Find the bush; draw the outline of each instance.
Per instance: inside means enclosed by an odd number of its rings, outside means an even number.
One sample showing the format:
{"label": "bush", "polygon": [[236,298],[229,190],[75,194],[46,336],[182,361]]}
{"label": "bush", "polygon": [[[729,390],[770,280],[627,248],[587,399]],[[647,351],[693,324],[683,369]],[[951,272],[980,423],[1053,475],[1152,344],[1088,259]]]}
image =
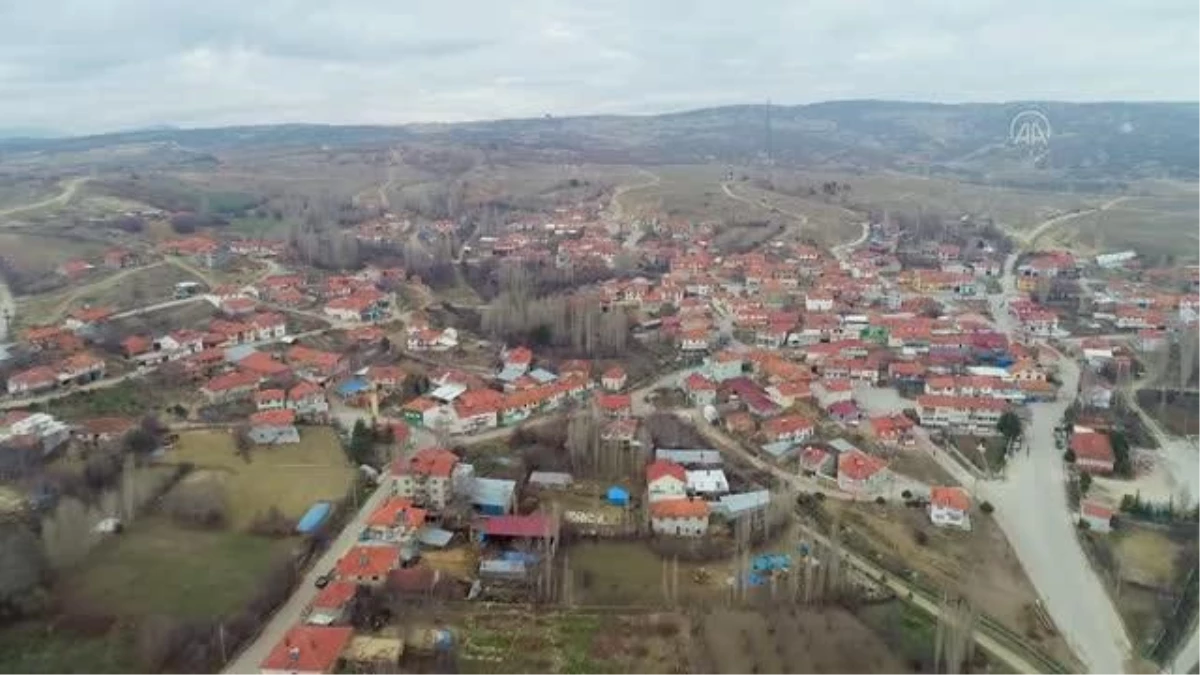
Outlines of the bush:
{"label": "bush", "polygon": [[1063,455],[1063,459],[1066,463],[1073,464],[1076,462],[1076,456],[1074,451],[1068,449]]}
{"label": "bush", "polygon": [[879,496],[874,500],[877,505],[883,505],[887,502],[883,496]]}
{"label": "bush", "polygon": [[185,526],[213,529],[222,528],[228,522],[229,504],[228,495],[223,485],[213,479],[181,482],[164,500],[164,509],[175,521]]}
{"label": "bush", "polygon": [[991,514],[994,510],[994,506],[988,501],[984,501],[980,506],[981,511],[986,514]]}
{"label": "bush", "polygon": [[903,499],[908,500],[912,498],[912,494],[911,490],[906,489],[902,491],[901,495]]}
{"label": "bush", "polygon": [[251,533],[262,536],[274,538],[279,538],[291,535],[294,531],[296,524],[292,519],[288,518],[277,508],[273,506],[265,513],[257,515],[251,523],[249,529]]}
{"label": "bush", "polygon": [[927,545],[929,540],[928,534],[922,530],[916,530],[914,533],[914,540],[918,545],[923,546]]}

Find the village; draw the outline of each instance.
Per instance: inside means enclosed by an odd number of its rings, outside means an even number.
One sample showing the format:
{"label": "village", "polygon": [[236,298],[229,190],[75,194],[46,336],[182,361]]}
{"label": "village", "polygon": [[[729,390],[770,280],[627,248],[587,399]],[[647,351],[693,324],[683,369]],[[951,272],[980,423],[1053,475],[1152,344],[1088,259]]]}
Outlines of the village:
{"label": "village", "polygon": [[[22,503],[48,504],[74,489],[45,469],[73,465],[120,497],[90,513],[75,562],[139,536],[139,514],[157,499],[177,502],[176,517],[310,543],[260,627],[222,655],[225,672],[312,673],[421,668],[453,652],[460,661],[489,655],[455,617],[488,613],[490,605],[569,607],[678,605],[681,560],[685,601],[728,605],[752,597],[827,593],[830,584],[927,604],[936,621],[946,620],[942,597],[969,567],[938,567],[947,550],[1009,561],[1002,573],[973,562],[974,575],[998,575],[982,589],[978,610],[991,616],[964,634],[999,670],[1120,669],[1131,647],[1127,624],[1089,561],[1108,535],[1153,517],[1165,522],[1195,519],[1196,453],[1149,410],[1141,389],[1166,389],[1194,344],[1200,305],[1200,268],[1148,268],[1132,251],[1082,258],[1064,250],[1027,248],[967,220],[928,241],[886,219],[862,223],[858,237],[826,249],[797,235],[776,237],[746,251],[716,246],[716,225],[661,216],[615,217],[602,200],[565,206],[487,234],[463,233],[455,221],[419,221],[386,214],[348,231],[359,246],[418,243],[453,250],[452,276],[492,272],[493,296],[448,293],[386,255],[350,271],[308,265],[294,243],[201,233],[149,244],[131,239],[93,259],[72,259],[56,270],[69,290],[148,264],[187,270],[192,278],[142,290],[140,304],[66,303],[59,321],[17,314],[6,354],[0,433],[5,491]],[[637,592],[620,587],[611,567],[587,562],[633,550],[648,556],[651,580]],[[161,490],[127,487],[134,474],[171,466]],[[845,548],[846,570],[834,581],[813,575]],[[537,285],[548,279],[573,279],[549,291]],[[99,479],[99,459],[118,467]]]}

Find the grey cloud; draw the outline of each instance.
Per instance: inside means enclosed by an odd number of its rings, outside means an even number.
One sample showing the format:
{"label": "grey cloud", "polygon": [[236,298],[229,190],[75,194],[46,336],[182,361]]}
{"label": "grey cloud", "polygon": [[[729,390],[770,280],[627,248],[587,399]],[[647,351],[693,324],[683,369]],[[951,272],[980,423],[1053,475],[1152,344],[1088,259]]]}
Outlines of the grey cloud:
{"label": "grey cloud", "polygon": [[209,0],[201,4],[169,0],[58,0],[0,4],[0,109],[0,126],[51,126],[76,133],[160,123],[199,125],[293,121],[379,123],[601,112],[646,112],[770,99],[781,104],[836,98],[893,98],[950,101],[1036,98],[1095,99],[1197,99],[1200,10],[1194,0],[975,0],[806,0],[756,0],[744,3],[710,0],[511,1],[442,3],[386,0]]}

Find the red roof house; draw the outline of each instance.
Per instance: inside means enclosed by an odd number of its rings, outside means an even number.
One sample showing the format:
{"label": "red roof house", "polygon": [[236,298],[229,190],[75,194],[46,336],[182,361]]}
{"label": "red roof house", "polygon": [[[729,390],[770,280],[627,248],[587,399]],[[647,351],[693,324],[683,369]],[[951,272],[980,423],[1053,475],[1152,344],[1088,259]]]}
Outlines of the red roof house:
{"label": "red roof house", "polygon": [[353,628],[340,626],[297,625],[290,629],[281,641],[277,643],[260,666],[262,672],[271,675],[288,673],[293,674],[323,674],[335,672],[342,653],[353,636]]}

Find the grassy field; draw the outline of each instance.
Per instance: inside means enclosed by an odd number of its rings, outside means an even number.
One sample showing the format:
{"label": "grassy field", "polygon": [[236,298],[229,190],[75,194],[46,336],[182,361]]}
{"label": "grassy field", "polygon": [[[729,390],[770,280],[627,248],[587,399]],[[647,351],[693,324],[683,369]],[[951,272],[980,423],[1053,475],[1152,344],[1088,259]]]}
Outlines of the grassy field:
{"label": "grassy field", "polygon": [[879,637],[852,614],[839,607],[822,608],[813,606],[770,609],[755,611],[720,609],[708,613],[699,622],[698,658],[692,672],[749,673],[834,673],[908,672],[905,665]]}
{"label": "grassy field", "polygon": [[78,392],[45,404],[31,406],[66,419],[77,419],[91,417],[115,415],[131,416],[135,417],[155,412],[158,406],[166,405],[168,400],[173,398],[161,390],[153,391],[145,385],[144,381],[128,380],[117,385],[101,390]]}
{"label": "grassy field", "polygon": [[23,300],[19,312],[22,316],[28,315],[31,321],[41,322],[58,320],[70,310],[86,306],[108,306],[120,311],[173,298],[175,283],[196,280],[194,275],[175,266],[162,263],[115,272],[105,271],[104,276],[51,293],[28,297]]}
{"label": "grassy field", "polygon": [[1123,578],[1153,588],[1169,588],[1176,579],[1176,565],[1183,545],[1171,540],[1165,533],[1144,528],[1130,528],[1112,534],[1115,555]]}
{"label": "grassy field", "polygon": [[152,517],[136,523],[124,534],[99,547],[80,568],[64,576],[60,591],[73,608],[94,608],[94,612],[134,617],[161,614],[188,617],[218,616],[242,606],[257,588],[262,578],[293,544],[288,540],[276,540],[230,531],[204,531],[184,529],[164,518]]}
{"label": "grassy field", "polygon": [[565,673],[686,672],[687,643],[686,618],[672,614],[609,614],[599,615],[579,612],[521,613],[494,611],[470,615],[462,621],[463,642],[460,653],[460,666],[465,673],[513,673],[536,672]]}
{"label": "grassy field", "polygon": [[1197,211],[1195,199],[1190,201],[1191,211],[1184,200],[1155,199],[1129,199],[1107,210],[1086,215],[1066,222],[1047,233],[1045,243],[1069,246],[1082,252],[1092,254],[1105,251],[1136,250],[1151,264],[1158,264],[1169,256],[1177,262],[1194,261],[1197,257],[1197,224],[1200,215]]}
{"label": "grassy field", "polygon": [[60,629],[42,624],[20,624],[0,630],[0,672],[9,673],[124,673],[137,671],[130,636],[116,628],[106,635],[87,635],[68,629]]}
{"label": "grassy field", "polygon": [[169,462],[191,462],[197,469],[186,480],[220,480],[225,486],[229,495],[232,529],[242,530],[258,516],[273,506],[290,518],[298,518],[315,502],[321,500],[340,500],[345,494],[356,471],[347,462],[334,431],[327,427],[301,427],[301,443],[293,445],[262,446],[253,450],[248,463],[236,454],[232,436],[224,430],[191,431],[181,434],[178,444],[164,458]]}
{"label": "grassy field", "polygon": [[1106,200],[1106,196],[1048,192],[989,186],[941,178],[887,171],[864,173],[777,170],[769,174],[772,181],[790,191],[797,186],[814,186],[818,191],[824,182],[833,181],[850,185],[851,189],[845,199],[846,205],[858,205],[864,208],[914,213],[919,209],[951,215],[970,214],[991,216],[999,225],[1019,230],[1030,227],[1054,215],[1098,205]]}
{"label": "grassy field", "polygon": [[[18,268],[53,273],[59,264],[75,258],[92,258],[98,256],[106,247],[98,242],[91,242],[25,233],[7,232],[0,232],[0,253],[11,259]],[[94,265],[99,260],[93,260]]]}
{"label": "grassy field", "polygon": [[[663,559],[640,542],[599,541],[582,543],[572,546],[569,551],[571,568],[574,578],[573,592],[580,603],[646,605],[657,605],[663,601]],[[702,565],[680,561],[678,579],[679,597],[682,602],[711,601],[723,597],[725,593],[724,580],[730,573],[728,564]],[[708,583],[697,583],[692,574],[703,567],[711,574]]]}
{"label": "grassy field", "polygon": [[[1035,591],[1025,575],[1017,558],[999,527],[987,516],[977,513],[972,516],[972,532],[932,526],[923,510],[896,506],[827,503],[825,509],[831,513],[840,511],[841,523],[849,528],[855,547],[868,547],[916,574],[915,578],[922,583],[945,589],[965,591],[968,587],[979,606],[1001,623],[1023,634],[1035,628],[1030,611],[1037,599]],[[1038,637],[1039,645],[1060,662],[1069,663],[1074,659],[1064,641],[1056,635],[1043,634]]]}

